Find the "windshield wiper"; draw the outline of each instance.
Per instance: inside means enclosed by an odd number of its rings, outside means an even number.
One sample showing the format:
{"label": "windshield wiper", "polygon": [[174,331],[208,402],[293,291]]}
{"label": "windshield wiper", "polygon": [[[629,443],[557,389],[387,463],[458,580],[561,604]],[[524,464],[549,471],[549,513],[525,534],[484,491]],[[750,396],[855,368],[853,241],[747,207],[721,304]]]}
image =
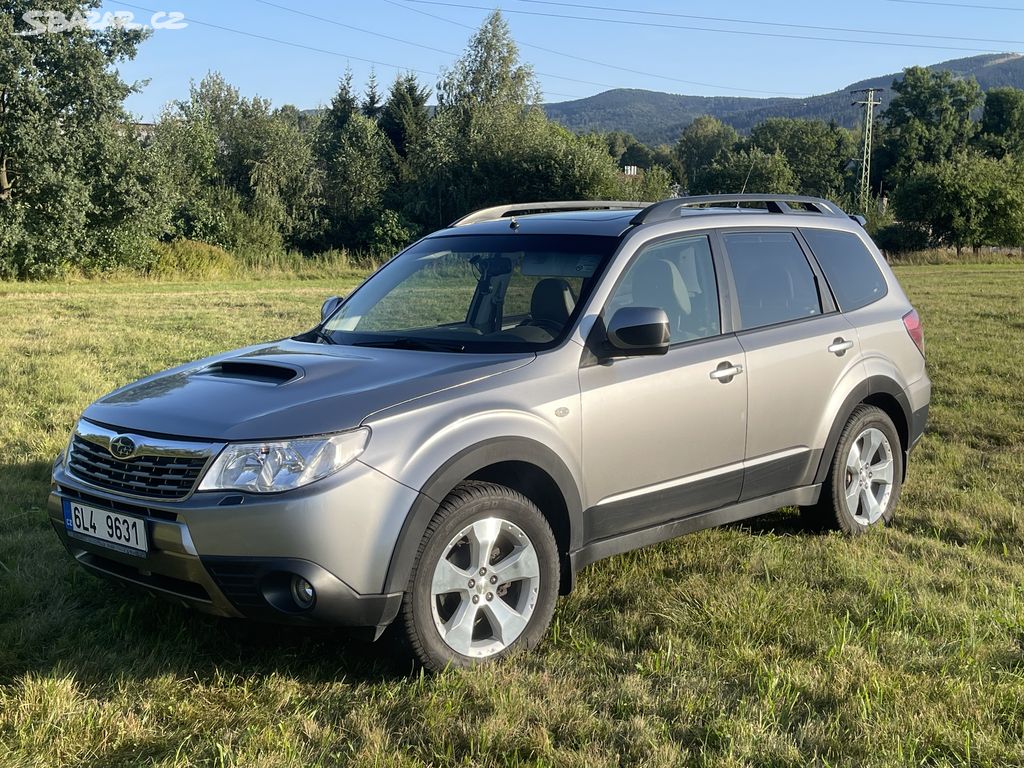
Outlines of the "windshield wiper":
{"label": "windshield wiper", "polygon": [[375,340],[355,342],[351,346],[416,350],[461,352],[465,350],[465,344],[460,342],[404,336]]}
{"label": "windshield wiper", "polygon": [[333,337],[319,328],[315,328],[310,331],[311,335],[312,334],[318,339],[323,342],[327,344],[337,344]]}

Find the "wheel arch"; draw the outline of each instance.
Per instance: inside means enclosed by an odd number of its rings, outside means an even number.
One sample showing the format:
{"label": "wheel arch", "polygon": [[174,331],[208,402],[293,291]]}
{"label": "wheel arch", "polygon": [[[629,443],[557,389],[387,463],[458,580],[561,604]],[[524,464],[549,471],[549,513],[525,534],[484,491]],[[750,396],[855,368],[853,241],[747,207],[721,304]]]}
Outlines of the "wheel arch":
{"label": "wheel arch", "polygon": [[901,444],[903,475],[906,475],[910,444],[910,432],[912,413],[909,399],[900,384],[893,379],[882,375],[874,375],[857,384],[843,402],[838,411],[825,443],[814,479],[814,483],[823,483],[829,471],[842,431],[856,407],[862,404],[872,405],[879,408],[888,415],[895,425]]}
{"label": "wheel arch", "polygon": [[572,589],[572,572],[568,554],[578,543],[574,539],[582,529],[582,505],[580,493],[572,474],[558,455],[549,447],[534,440],[518,437],[506,437],[487,440],[465,448],[440,466],[422,486],[401,528],[389,565],[385,581],[385,592],[401,592],[407,588],[417,550],[429,523],[443,500],[459,483],[472,479],[496,483],[520,492],[534,503],[548,520],[556,538],[561,566],[560,592],[565,595]]}

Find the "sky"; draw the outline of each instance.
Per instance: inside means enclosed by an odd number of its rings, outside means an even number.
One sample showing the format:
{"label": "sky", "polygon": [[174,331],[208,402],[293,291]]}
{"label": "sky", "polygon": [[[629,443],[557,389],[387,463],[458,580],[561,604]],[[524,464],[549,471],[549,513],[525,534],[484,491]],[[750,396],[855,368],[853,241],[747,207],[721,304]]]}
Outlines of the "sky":
{"label": "sky", "polygon": [[[440,72],[463,52],[472,33],[496,6],[506,14],[523,60],[533,65],[547,102],[578,99],[617,87],[717,96],[805,96],[832,91],[864,78],[986,52],[1024,52],[1024,0],[977,0],[973,2],[902,0],[792,0],[782,3],[747,0],[711,3],[687,0],[503,0],[387,0],[165,0],[103,1],[102,12],[132,13],[136,23],[151,23],[155,11],[181,13],[183,28],[158,28],[141,46],[135,60],[119,66],[123,77],[141,88],[126,104],[140,120],[152,121],[167,102],[187,97],[190,81],[199,81],[208,71],[218,71],[246,97],[258,96],[304,109],[327,105],[347,67],[351,68],[357,88],[361,90],[374,70],[384,92],[398,72],[415,71],[423,83],[433,87]],[[165,14],[156,21],[174,21]]]}

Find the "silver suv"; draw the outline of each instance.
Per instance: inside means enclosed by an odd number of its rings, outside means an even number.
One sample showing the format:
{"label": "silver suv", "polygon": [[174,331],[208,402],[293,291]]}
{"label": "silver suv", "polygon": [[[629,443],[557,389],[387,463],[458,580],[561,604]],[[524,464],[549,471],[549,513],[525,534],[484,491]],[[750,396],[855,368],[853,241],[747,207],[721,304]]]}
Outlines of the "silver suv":
{"label": "silver suv", "polygon": [[416,656],[430,669],[494,659],[541,642],[560,594],[570,592],[577,571],[600,558],[793,505],[821,524],[855,535],[892,520],[910,452],[924,430],[930,394],[919,318],[863,227],[831,202],[813,198],[742,195],[674,199],[654,204],[594,202],[538,203],[481,210],[415,243],[343,298],[325,302],[322,322],[307,333],[189,363],[119,389],[88,407],[54,466],[48,516],[69,552],[86,568],[221,616],[368,627],[375,637],[397,620]]}

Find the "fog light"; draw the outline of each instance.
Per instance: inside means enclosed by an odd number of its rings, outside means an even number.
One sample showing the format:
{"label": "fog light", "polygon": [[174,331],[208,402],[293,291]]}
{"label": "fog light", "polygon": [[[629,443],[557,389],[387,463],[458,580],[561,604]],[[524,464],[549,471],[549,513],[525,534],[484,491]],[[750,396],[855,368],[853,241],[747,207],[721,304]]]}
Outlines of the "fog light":
{"label": "fog light", "polygon": [[305,610],[311,608],[315,601],[315,591],[311,583],[300,576],[296,575],[291,578],[291,592],[292,598],[295,603],[300,609]]}

